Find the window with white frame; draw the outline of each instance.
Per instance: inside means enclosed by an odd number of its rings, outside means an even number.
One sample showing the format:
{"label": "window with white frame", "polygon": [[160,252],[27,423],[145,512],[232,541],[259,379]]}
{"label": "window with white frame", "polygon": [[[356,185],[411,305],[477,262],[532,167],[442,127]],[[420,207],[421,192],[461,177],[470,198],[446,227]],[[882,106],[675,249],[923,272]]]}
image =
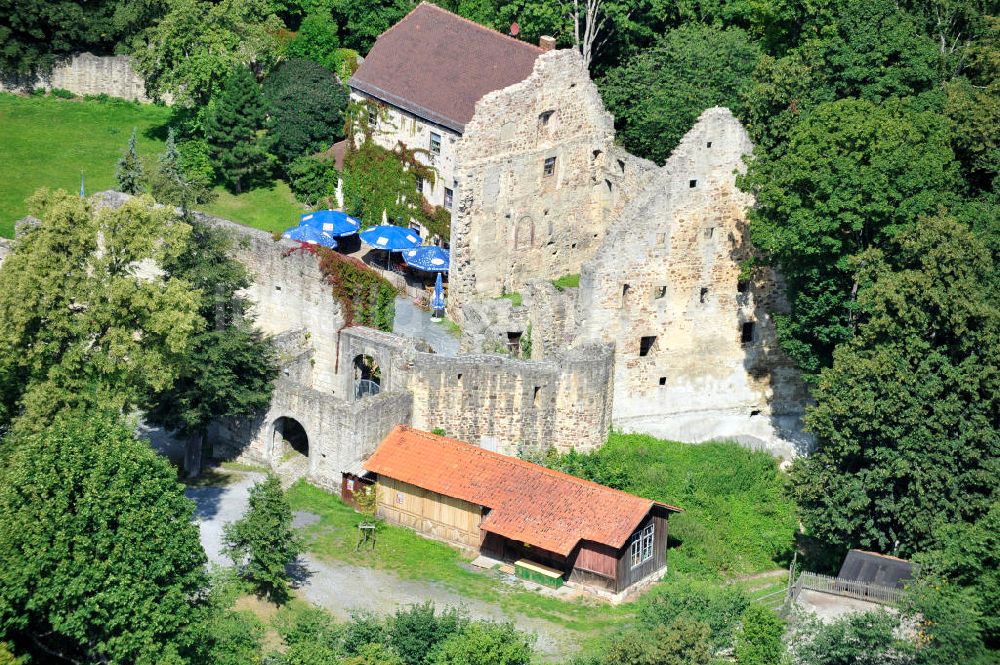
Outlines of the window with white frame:
{"label": "window with white frame", "polygon": [[654,537],[654,524],[651,523],[633,535],[630,551],[631,557],[631,567],[634,568],[641,565],[653,557]]}
{"label": "window with white frame", "polygon": [[556,161],[556,157],[551,157],[545,158],[543,165],[543,176],[550,176],[554,174],[555,167]]}
{"label": "window with white frame", "polygon": [[446,187],[444,190],[444,200],[443,204],[446,209],[451,209],[453,205],[453,197],[454,193],[452,189]]}
{"label": "window with white frame", "polygon": [[440,155],[441,147],[441,135],[431,131],[430,136],[430,150],[431,154],[436,155]]}

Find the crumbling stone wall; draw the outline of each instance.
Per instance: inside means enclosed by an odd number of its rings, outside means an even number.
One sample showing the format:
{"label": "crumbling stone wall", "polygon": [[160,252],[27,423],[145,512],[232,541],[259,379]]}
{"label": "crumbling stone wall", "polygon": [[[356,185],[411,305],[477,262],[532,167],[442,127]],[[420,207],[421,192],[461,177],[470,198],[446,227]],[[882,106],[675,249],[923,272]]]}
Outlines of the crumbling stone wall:
{"label": "crumbling stone wall", "polygon": [[28,92],[37,88],[49,90],[56,88],[64,89],[79,95],[95,95],[104,94],[115,97],[142,102],[153,101],[146,96],[144,80],[133,70],[129,56],[96,56],[89,53],[82,53],[57,63],[51,72],[28,78],[4,75],[0,76],[0,91],[13,92]]}
{"label": "crumbling stone wall", "polygon": [[744,129],[727,109],[715,108],[705,111],[656,176],[654,182],[627,206],[593,259],[583,266],[577,312],[579,327],[576,344],[615,343],[614,423],[617,427],[685,441],[698,441],[723,437],[735,438],[790,456],[809,447],[796,426],[807,394],[791,363],[778,348],[773,321],[767,313],[785,305],[774,273],[761,271],[745,284],[740,280],[740,264],[750,253],[745,216],[753,198],[735,187],[735,178],[752,146]]}
{"label": "crumbling stone wall", "polygon": [[[553,279],[576,272],[601,244],[609,222],[654,166],[615,147],[613,121],[606,111],[579,53],[573,50],[559,50],[539,55],[532,74],[523,81],[485,96],[477,103],[474,118],[467,124],[458,148],[456,164],[460,186],[452,223],[450,288],[452,304],[518,290],[531,278]],[[462,317],[459,306],[449,310],[454,318]]]}
{"label": "crumbling stone wall", "polygon": [[13,247],[11,242],[6,239],[0,238],[0,266],[2,266],[4,259],[13,251]]}

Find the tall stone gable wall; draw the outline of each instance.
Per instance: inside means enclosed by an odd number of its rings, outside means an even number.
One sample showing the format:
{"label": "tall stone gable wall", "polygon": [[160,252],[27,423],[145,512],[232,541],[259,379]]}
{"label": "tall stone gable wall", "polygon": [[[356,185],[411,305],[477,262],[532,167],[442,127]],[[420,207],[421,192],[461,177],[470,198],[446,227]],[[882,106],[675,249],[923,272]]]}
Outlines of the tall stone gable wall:
{"label": "tall stone gable wall", "polygon": [[36,88],[42,88],[49,90],[56,88],[64,89],[79,95],[97,95],[102,94],[134,101],[145,102],[153,101],[146,96],[144,80],[134,70],[131,65],[131,59],[127,56],[96,56],[89,53],[82,53],[57,63],[51,72],[28,78],[0,76],[0,91],[13,92],[28,92]]}
{"label": "tall stone gable wall", "polygon": [[[614,147],[613,119],[606,111],[579,53],[573,50],[560,50],[539,55],[532,74],[521,82],[486,95],[477,103],[475,116],[467,125],[458,146],[457,163],[459,190],[451,230],[452,261],[449,286],[453,302],[465,302],[477,296],[491,297],[519,289],[531,278],[551,279],[579,271],[581,264],[592,256],[603,240],[609,221],[625,202],[625,193],[636,189],[635,182],[642,181],[654,166]],[[554,173],[544,176],[544,160],[555,157]],[[461,312],[456,307],[453,316],[459,319]]]}
{"label": "tall stone gable wall", "polygon": [[594,449],[605,442],[611,423],[612,393],[612,350],[604,345],[564,352],[545,362],[520,361],[497,355],[464,355],[450,357],[419,351],[411,340],[362,327],[349,327],[342,332],[340,343],[340,368],[345,386],[353,381],[353,360],[360,355],[367,355],[376,362],[381,372],[383,390],[412,395],[412,426],[428,431],[441,427],[450,436],[510,455],[516,454],[519,448],[544,449],[552,445],[561,451]]}
{"label": "tall stone gable wall", "polygon": [[[734,181],[752,147],[744,128],[726,108],[706,110],[654,178],[654,182],[627,206],[593,259],[582,270],[577,312],[579,328],[576,344],[607,342],[616,345],[614,379],[614,425],[623,429],[691,442],[729,436],[763,446],[787,457],[804,450],[809,443],[795,434],[806,393],[790,361],[780,352],[769,312],[785,307],[774,273],[760,273],[741,293],[740,262],[749,256],[746,215],[753,197],[738,190]],[[743,341],[744,323],[753,323],[752,341]],[[652,343],[644,356],[641,347],[643,338]]]}

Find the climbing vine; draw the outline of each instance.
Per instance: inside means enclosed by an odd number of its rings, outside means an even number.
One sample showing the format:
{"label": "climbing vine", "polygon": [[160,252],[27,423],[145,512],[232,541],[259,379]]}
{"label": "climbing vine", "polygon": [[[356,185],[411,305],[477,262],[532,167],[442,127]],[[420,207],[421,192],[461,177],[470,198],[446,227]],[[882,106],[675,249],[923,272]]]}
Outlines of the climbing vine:
{"label": "climbing vine", "polygon": [[286,255],[296,251],[304,251],[318,256],[320,263],[320,270],[326,282],[331,285],[333,296],[341,303],[345,318],[345,327],[353,324],[364,325],[388,332],[392,331],[395,312],[395,299],[397,295],[397,289],[380,275],[355,258],[342,255],[328,248],[302,243],[297,247],[289,250]]}

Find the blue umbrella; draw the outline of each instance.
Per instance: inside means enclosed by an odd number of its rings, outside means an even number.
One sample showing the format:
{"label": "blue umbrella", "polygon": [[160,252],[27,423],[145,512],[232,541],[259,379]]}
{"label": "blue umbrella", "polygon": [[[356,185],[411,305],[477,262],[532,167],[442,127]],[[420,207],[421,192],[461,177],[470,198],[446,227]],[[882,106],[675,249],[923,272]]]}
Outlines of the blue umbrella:
{"label": "blue umbrella", "polygon": [[445,272],[449,271],[450,257],[449,251],[436,246],[421,246],[416,248],[403,251],[402,255],[405,262],[412,267],[428,272]]}
{"label": "blue umbrella", "polygon": [[337,247],[337,242],[330,236],[314,227],[306,225],[300,225],[300,226],[289,229],[281,236],[284,238],[304,243],[313,244],[317,244],[326,247],[333,248]]}
{"label": "blue umbrella", "polygon": [[359,231],[361,222],[341,211],[333,210],[320,210],[315,212],[304,214],[300,217],[300,225],[312,226],[333,237],[342,237],[354,234]]}
{"label": "blue umbrella", "polygon": [[430,303],[432,309],[436,312],[444,309],[445,305],[441,273],[439,272],[436,277],[434,293]]}
{"label": "blue umbrella", "polygon": [[401,251],[421,246],[421,240],[418,234],[411,229],[390,225],[380,225],[367,229],[359,234],[362,241],[374,248],[391,251]]}

